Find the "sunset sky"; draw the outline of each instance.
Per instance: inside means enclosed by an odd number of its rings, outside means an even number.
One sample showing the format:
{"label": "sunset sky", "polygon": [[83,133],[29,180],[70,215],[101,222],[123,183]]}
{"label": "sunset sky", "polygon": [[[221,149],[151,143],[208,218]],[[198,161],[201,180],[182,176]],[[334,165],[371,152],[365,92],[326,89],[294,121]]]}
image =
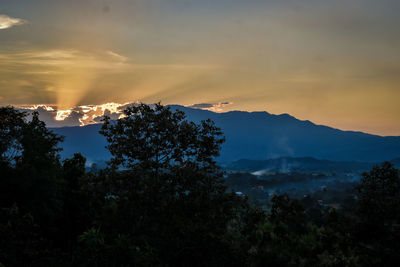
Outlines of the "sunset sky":
{"label": "sunset sky", "polygon": [[274,0],[32,0],[0,0],[0,105],[19,105],[50,104],[64,110],[78,105],[91,105],[111,102],[122,103],[140,101],[148,103],[179,104],[183,105],[224,103],[219,111],[239,110],[254,111],[267,111],[275,114],[288,113],[298,118],[346,130],[358,130],[381,135],[400,135],[400,1],[396,0]]}

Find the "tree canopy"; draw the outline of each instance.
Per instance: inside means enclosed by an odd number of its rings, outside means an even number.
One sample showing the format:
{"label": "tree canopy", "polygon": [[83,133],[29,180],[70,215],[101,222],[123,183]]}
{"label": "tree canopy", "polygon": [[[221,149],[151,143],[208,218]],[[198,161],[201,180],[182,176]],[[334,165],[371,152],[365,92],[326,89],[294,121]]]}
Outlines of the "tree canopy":
{"label": "tree canopy", "polygon": [[106,116],[100,133],[106,137],[109,144],[107,147],[112,155],[111,163],[113,167],[137,168],[158,170],[163,169],[168,169],[174,166],[181,166],[193,164],[200,167],[214,169],[215,165],[215,157],[219,156],[219,151],[224,140],[221,130],[215,126],[211,120],[202,121],[198,124],[185,120],[185,114],[181,111],[171,111],[169,107],[165,107],[158,103],[153,106],[142,104],[131,106],[124,110],[124,117],[115,122]]}
{"label": "tree canopy", "polygon": [[[139,104],[128,108],[123,118],[113,121],[105,116],[101,132],[106,138],[112,156],[108,168],[90,172],[83,154],[75,153],[72,158],[60,159],[58,146],[64,139],[50,131],[36,113],[28,114],[9,107],[0,108],[0,266],[252,266],[396,266],[400,260],[398,252],[400,248],[400,184],[399,171],[389,163],[378,165],[369,172],[364,174],[357,187],[357,198],[347,206],[338,209],[323,206],[311,198],[291,199],[287,194],[271,196],[271,207],[265,210],[254,207],[248,199],[228,190],[222,171],[216,162],[224,138],[220,129],[210,120],[194,123],[186,120],[183,113],[158,104],[152,105]],[[235,175],[235,182],[246,184],[240,173]]]}

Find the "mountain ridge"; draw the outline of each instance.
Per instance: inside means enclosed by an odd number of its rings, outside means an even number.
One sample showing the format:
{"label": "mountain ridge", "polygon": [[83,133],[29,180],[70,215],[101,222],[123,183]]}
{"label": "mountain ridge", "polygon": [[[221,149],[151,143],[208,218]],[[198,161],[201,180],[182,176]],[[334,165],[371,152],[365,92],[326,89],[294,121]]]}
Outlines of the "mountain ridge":
{"label": "mountain ridge", "polygon": [[[300,120],[288,114],[275,115],[263,111],[259,112],[231,111],[223,113],[216,113],[211,111],[191,108],[175,105],[170,105],[171,110],[181,110],[186,113],[187,119],[197,122],[210,118],[220,127],[226,137],[226,141],[222,148],[220,157],[217,159],[221,162],[229,162],[244,158],[252,160],[265,159],[280,157],[314,157],[318,159],[351,161],[376,162],[391,160],[400,156],[400,137],[394,136],[381,136],[355,131],[345,131],[327,126],[315,124],[308,120]],[[76,152],[80,151],[91,160],[106,160],[111,155],[105,150],[106,140],[98,132],[102,124],[94,124],[85,126],[52,128],[55,132],[66,136],[63,156],[71,156],[72,151]]]}

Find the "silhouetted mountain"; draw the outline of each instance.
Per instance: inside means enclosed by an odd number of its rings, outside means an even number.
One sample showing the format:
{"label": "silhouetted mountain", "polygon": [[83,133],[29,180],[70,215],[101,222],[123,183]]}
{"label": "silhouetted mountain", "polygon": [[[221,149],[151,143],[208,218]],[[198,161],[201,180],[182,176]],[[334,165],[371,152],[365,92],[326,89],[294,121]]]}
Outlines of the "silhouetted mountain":
{"label": "silhouetted mountain", "polygon": [[[299,120],[287,114],[275,115],[264,112],[251,112],[235,111],[223,113],[216,113],[209,111],[178,106],[171,106],[172,109],[179,109],[186,113],[188,120],[198,121],[210,118],[222,129],[226,137],[226,142],[223,147],[219,161],[224,162],[239,160],[244,158],[254,160],[282,157],[311,157],[328,160],[378,162],[399,157],[400,153],[400,137],[386,137],[350,131],[343,131],[329,127],[315,124],[309,121]],[[104,148],[106,144],[105,139],[98,134],[101,125],[92,125],[83,127],[75,127],[53,128],[56,132],[66,136],[63,155],[69,157],[74,152],[80,151],[91,160],[103,160],[108,158],[109,154]]]}
{"label": "silhouetted mountain", "polygon": [[89,164],[94,161],[101,161],[108,160],[110,156],[109,151],[105,148],[106,142],[105,138],[99,134],[100,127],[101,129],[101,124],[93,124],[82,127],[77,126],[75,127],[69,127],[51,128],[56,133],[62,135],[66,137],[62,144],[63,150],[61,154],[64,157],[72,157],[74,153],[80,152],[86,157]]}

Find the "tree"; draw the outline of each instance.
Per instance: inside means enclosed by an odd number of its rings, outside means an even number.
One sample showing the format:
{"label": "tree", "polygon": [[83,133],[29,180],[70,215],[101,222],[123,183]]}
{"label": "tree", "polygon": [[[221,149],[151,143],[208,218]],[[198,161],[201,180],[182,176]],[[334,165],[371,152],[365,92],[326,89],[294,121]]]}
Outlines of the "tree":
{"label": "tree", "polygon": [[236,215],[235,209],[243,200],[234,194],[227,194],[222,179],[222,174],[215,162],[224,139],[220,130],[209,120],[196,123],[187,121],[183,112],[170,109],[159,104],[152,106],[142,104],[128,108],[124,112],[125,116],[117,121],[111,121],[109,117],[104,117],[104,123],[100,132],[106,137],[109,143],[108,148],[112,156],[110,163],[113,171],[104,179],[106,205],[101,228],[113,235],[122,235],[131,237],[131,245],[143,248],[149,245],[154,248],[162,262],[175,266],[190,265],[220,265],[229,259],[229,247],[224,242],[228,224]]}
{"label": "tree", "polygon": [[63,181],[63,213],[59,224],[62,231],[60,238],[65,246],[69,247],[70,252],[72,251],[72,247],[76,244],[77,236],[86,230],[89,225],[89,199],[86,190],[84,189],[86,181],[85,172],[85,167],[86,159],[79,153],[75,153],[73,157],[63,161],[62,171]]}
{"label": "tree", "polygon": [[293,200],[286,194],[281,195],[274,195],[271,199],[272,205],[270,213],[270,221],[278,223],[283,223],[289,228],[291,232],[299,233],[303,233],[305,231],[306,227],[307,220],[304,208],[298,200]]}
{"label": "tree", "polygon": [[386,225],[390,225],[399,221],[400,217],[400,182],[399,171],[389,162],[385,162],[380,166],[376,166],[368,173],[364,173],[358,188],[359,195],[358,208],[359,213],[363,220],[369,224],[371,224],[380,229]]}
{"label": "tree", "polygon": [[107,147],[112,155],[111,166],[115,168],[122,167],[133,169],[139,168],[157,171],[170,168],[173,166],[183,166],[186,164],[193,164],[204,169],[215,170],[215,164],[214,157],[218,156],[221,145],[225,140],[219,128],[217,128],[211,120],[202,121],[199,125],[185,120],[185,114],[181,111],[171,111],[169,107],[165,107],[158,103],[153,107],[143,104],[128,107],[124,112],[124,117],[115,122],[110,121],[110,118],[106,116],[100,133],[106,137],[109,144]]}
{"label": "tree", "polygon": [[63,149],[57,145],[64,140],[64,137],[56,134],[47,128],[45,123],[39,119],[39,112],[33,112],[31,120],[24,123],[22,129],[22,134],[20,138],[20,142],[22,147],[22,151],[21,156],[17,157],[17,163],[22,167],[28,167],[35,166],[40,168],[43,167],[42,171],[48,170],[49,166],[59,167],[59,163],[60,157],[58,153]]}
{"label": "tree", "polygon": [[25,119],[26,113],[18,111],[11,107],[1,107],[0,111],[0,167],[4,170],[5,167],[9,167],[15,162],[16,158],[21,153],[19,153],[22,148],[21,140],[23,128],[26,122]]}
{"label": "tree", "polygon": [[362,250],[365,254],[364,258],[376,265],[385,266],[393,266],[397,265],[400,259],[398,252],[400,249],[400,230],[399,226],[400,220],[400,181],[399,172],[390,162],[385,162],[380,166],[376,166],[368,173],[364,173],[359,186],[358,185],[359,197],[357,205],[358,216],[360,217],[360,222],[357,229],[357,238],[360,242]]}
{"label": "tree", "polygon": [[255,240],[253,242],[253,247],[250,253],[251,266],[316,266],[316,256],[320,249],[320,243],[318,239],[318,231],[317,227],[310,225],[304,209],[299,200],[291,200],[287,194],[276,195],[271,198],[272,206],[268,216],[267,220],[259,223],[257,227]]}
{"label": "tree", "polygon": [[28,120],[28,113],[19,111],[11,107],[1,107],[0,112],[0,170],[1,174],[0,181],[0,207],[4,208],[8,208],[16,204],[23,214],[30,213],[35,219],[35,223],[41,227],[41,231],[49,237],[56,233],[55,224],[61,214],[62,202],[60,171],[60,158],[58,153],[61,149],[57,146],[64,138],[53,133],[46,127],[45,123],[40,120],[37,112],[33,112]]}

